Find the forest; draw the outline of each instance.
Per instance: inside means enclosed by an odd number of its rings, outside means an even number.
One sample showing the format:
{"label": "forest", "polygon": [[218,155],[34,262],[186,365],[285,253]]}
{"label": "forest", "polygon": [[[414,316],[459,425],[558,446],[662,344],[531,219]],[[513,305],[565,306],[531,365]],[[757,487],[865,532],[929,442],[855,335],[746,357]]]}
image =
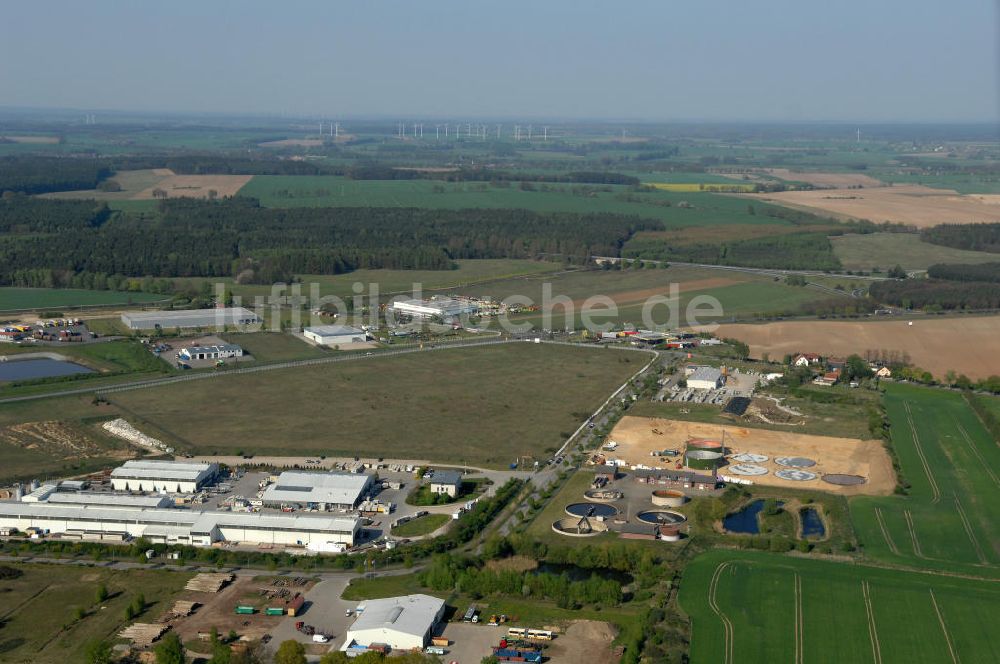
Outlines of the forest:
{"label": "forest", "polygon": [[969,282],[1000,282],[1000,262],[995,263],[973,264],[939,264],[931,265],[928,269],[928,276],[935,279]]}
{"label": "forest", "polygon": [[869,291],[872,297],[881,302],[909,309],[921,309],[930,311],[953,310],[983,310],[1000,308],[1000,283],[961,281],[951,281],[935,279],[907,279],[905,280],[890,280],[874,282],[870,287]]}
{"label": "forest", "polygon": [[296,274],[338,274],[364,268],[422,269],[451,269],[455,258],[529,258],[546,252],[584,261],[592,254],[619,256],[623,244],[637,231],[658,228],[660,222],[613,214],[539,213],[522,210],[435,210],[404,208],[261,208],[255,199],[238,198],[212,202],[181,199],[162,201],[156,213],[112,213],[90,201],[57,201],[14,195],[0,201],[0,227],[14,231],[0,238],[0,284],[34,286],[24,280],[42,279],[58,287],[79,274],[94,274],[94,283],[107,283],[110,276],[171,278],[236,276],[251,283],[271,283],[289,279]]}
{"label": "forest", "polygon": [[631,241],[623,253],[625,257],[668,261],[782,269],[837,270],[841,268],[841,263],[834,253],[827,235],[823,233],[793,233],[785,235],[728,242],[679,245],[669,244],[657,239],[638,239]]}
{"label": "forest", "polygon": [[94,189],[101,180],[109,176],[112,171],[109,163],[97,160],[30,156],[32,157],[12,157],[0,158],[0,194],[7,192],[23,192],[29,194],[36,194],[66,190]]}
{"label": "forest", "polygon": [[1000,223],[991,223],[989,224],[944,224],[925,229],[921,233],[921,239],[926,242],[958,249],[1000,253]]}

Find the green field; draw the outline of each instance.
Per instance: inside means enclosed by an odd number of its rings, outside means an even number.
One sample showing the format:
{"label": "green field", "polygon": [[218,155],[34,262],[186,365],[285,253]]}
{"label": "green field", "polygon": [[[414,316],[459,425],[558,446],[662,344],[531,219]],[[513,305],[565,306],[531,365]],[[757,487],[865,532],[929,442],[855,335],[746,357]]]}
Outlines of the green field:
{"label": "green field", "polygon": [[[87,568],[59,565],[19,565],[10,565],[24,572],[19,578],[0,580],[0,590],[4,598],[4,607],[0,615],[3,625],[0,635],[0,659],[5,662],[31,662],[35,664],[82,664],[86,662],[84,646],[93,639],[104,639],[114,642],[118,632],[127,624],[123,613],[138,592],[143,593],[147,608],[138,621],[152,622],[169,608],[173,597],[182,590],[190,575],[171,571],[112,571],[98,567]],[[105,602],[96,603],[97,588],[105,585],[109,595]],[[79,608],[86,612],[81,619],[76,619]]]}
{"label": "green field", "polygon": [[851,498],[851,516],[867,557],[883,562],[996,577],[1000,576],[1000,449],[960,393],[892,384],[886,391],[885,404],[891,421],[892,443],[901,464],[905,480],[911,485],[908,496],[874,497]]}
{"label": "green field", "polygon": [[891,182],[896,184],[909,183],[924,185],[929,187],[954,190],[962,194],[995,194],[1000,193],[1000,179],[995,175],[965,173],[959,174],[931,174],[903,172],[895,170],[872,173],[872,175],[887,182]]}
{"label": "green field", "polygon": [[[682,266],[674,266],[667,269],[594,270],[570,272],[538,278],[484,284],[462,289],[461,294],[483,296],[500,299],[516,295],[525,296],[541,306],[546,283],[551,287],[551,301],[554,305],[553,327],[564,328],[565,313],[557,298],[564,297],[572,301],[577,311],[586,299],[595,296],[607,296],[617,304],[617,316],[595,316],[594,321],[599,324],[607,321],[618,323],[629,322],[641,327],[644,303],[652,296],[669,297],[671,284],[679,284],[678,324],[684,325],[688,302],[701,295],[717,298],[723,309],[721,319],[752,318],[761,313],[793,312],[805,303],[828,299],[830,295],[812,289],[790,286],[769,277]],[[669,314],[665,305],[652,309],[653,323],[668,324]],[[513,321],[542,325],[541,314],[510,316]],[[581,325],[578,315],[574,323]]]}
{"label": "green field", "polygon": [[[611,186],[612,191],[573,192],[588,185],[552,184],[533,183],[535,191],[523,191],[516,182],[507,187],[497,187],[478,182],[451,183],[429,180],[354,180],[337,176],[255,176],[238,194],[256,198],[266,207],[414,207],[444,209],[497,208],[526,209],[541,212],[618,213],[663,220],[665,227],[696,226],[727,224],[782,223],[761,213],[770,206],[755,203],[759,214],[748,214],[746,200],[709,193],[632,192],[628,186]],[[684,201],[691,207],[679,207]]]}
{"label": "green field", "polygon": [[[355,284],[362,284],[362,294],[368,296],[370,284],[377,284],[378,294],[411,293],[415,286],[427,290],[458,288],[490,281],[513,279],[562,271],[562,263],[519,259],[456,260],[457,270],[379,270],[363,269],[340,275],[300,275],[301,295],[310,298],[312,284],[317,284],[320,296],[333,295],[346,299],[353,297]],[[179,284],[190,284],[197,288],[202,282],[221,283],[231,288],[234,294],[245,298],[244,304],[252,304],[254,296],[271,296],[274,291],[270,285],[234,284],[232,279],[181,278],[173,280]],[[275,294],[279,296],[289,295],[292,287],[288,286],[278,290]]]}
{"label": "green field", "polygon": [[968,251],[937,245],[921,241],[919,235],[914,233],[876,233],[872,234],[848,234],[831,238],[834,252],[846,270],[860,270],[869,271],[877,267],[884,272],[897,264],[908,270],[923,270],[936,263],[962,263],[967,264],[993,262],[1000,262],[1000,255],[986,252]]}
{"label": "green field", "polygon": [[152,425],[151,436],[163,432],[188,449],[202,453],[232,453],[238,449],[259,454],[318,454],[352,456],[359,454],[505,467],[516,456],[542,458],[554,451],[613,390],[650,359],[644,354],[589,347],[583,348],[525,343],[463,349],[444,349],[401,356],[276,370],[258,374],[221,376],[213,379],[125,392],[113,396],[112,401]]}
{"label": "green field", "polygon": [[88,306],[142,303],[153,302],[165,299],[164,295],[136,292],[102,291],[75,289],[26,288],[14,287],[1,287],[0,292],[0,311],[11,311],[22,310],[83,307]]}
{"label": "green field", "polygon": [[1000,587],[995,582],[916,573],[757,553],[718,550],[698,556],[685,570],[678,600],[692,621],[691,663],[696,664],[807,662],[838,664],[898,663],[993,662],[1000,660],[1000,633],[995,628],[995,617],[1000,611]]}
{"label": "green field", "polygon": [[[0,404],[0,481],[9,481],[16,478],[23,479],[61,477],[91,471],[119,463],[126,444],[106,436],[97,424],[101,421],[118,417],[121,412],[110,406],[93,404],[91,395],[44,399],[33,401]],[[58,422],[69,432],[72,445],[59,444],[50,437],[32,440],[9,430],[9,427],[21,428],[38,422]]]}
{"label": "green field", "polygon": [[413,537],[426,535],[433,532],[447,523],[451,520],[450,514],[429,514],[424,516],[416,518],[394,527],[391,530],[392,535],[399,537]]}

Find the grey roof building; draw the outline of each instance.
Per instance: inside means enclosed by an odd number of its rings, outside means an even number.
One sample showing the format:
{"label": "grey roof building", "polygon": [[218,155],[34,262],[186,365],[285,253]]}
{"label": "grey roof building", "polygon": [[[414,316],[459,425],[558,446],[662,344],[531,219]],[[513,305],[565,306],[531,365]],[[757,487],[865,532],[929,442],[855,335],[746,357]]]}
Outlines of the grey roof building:
{"label": "grey roof building", "polygon": [[365,474],[322,472],[287,471],[280,474],[276,482],[265,489],[262,499],[265,505],[272,506],[283,504],[317,504],[340,507],[348,509],[355,507],[369,492],[373,484],[373,476]]}
{"label": "grey roof building", "polygon": [[262,323],[263,319],[253,312],[242,307],[233,307],[229,308],[196,309],[188,310],[169,310],[146,312],[126,312],[121,315],[121,320],[129,329],[142,330],[185,328],[221,328],[225,326],[244,327]]}

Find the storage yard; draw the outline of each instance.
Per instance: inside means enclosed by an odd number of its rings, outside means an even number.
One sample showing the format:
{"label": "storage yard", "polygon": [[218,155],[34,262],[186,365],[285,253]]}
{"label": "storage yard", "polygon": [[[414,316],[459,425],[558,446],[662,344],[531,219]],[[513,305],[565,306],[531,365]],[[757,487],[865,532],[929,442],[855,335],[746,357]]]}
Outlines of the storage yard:
{"label": "storage yard", "polygon": [[[672,468],[677,464],[674,458],[650,455],[665,449],[684,450],[689,440],[696,438],[722,441],[727,455],[749,453],[767,457],[767,461],[756,464],[769,472],[751,476],[741,476],[749,483],[801,489],[807,488],[849,495],[886,495],[892,493],[896,483],[891,460],[880,442],[799,434],[788,432],[714,425],[695,422],[626,416],[620,420],[608,437],[618,445],[613,452],[606,452],[609,459],[619,459],[628,466]],[[777,473],[787,469],[773,460],[785,457],[803,457],[817,462],[807,470],[816,475],[813,482],[782,478]],[[864,477],[865,483],[853,485],[835,485],[821,480],[822,475],[830,473]],[[723,464],[719,469],[720,476],[731,474]],[[737,465],[742,462],[730,459],[729,465]]]}

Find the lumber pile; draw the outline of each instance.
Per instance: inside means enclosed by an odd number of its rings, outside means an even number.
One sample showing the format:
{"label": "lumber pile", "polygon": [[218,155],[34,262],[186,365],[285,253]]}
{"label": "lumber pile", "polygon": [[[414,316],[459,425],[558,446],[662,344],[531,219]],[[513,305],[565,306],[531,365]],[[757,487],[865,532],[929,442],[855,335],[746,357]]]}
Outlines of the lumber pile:
{"label": "lumber pile", "polygon": [[234,575],[230,573],[200,573],[189,580],[185,587],[189,591],[214,593],[218,593],[224,586],[233,580]]}
{"label": "lumber pile", "polygon": [[124,629],[119,633],[119,637],[133,642],[136,647],[148,647],[159,638],[169,627],[163,624],[138,623],[134,623]]}
{"label": "lumber pile", "polygon": [[159,620],[160,623],[165,623],[188,616],[194,612],[197,606],[201,606],[199,602],[184,600],[177,600],[171,609],[164,614]]}

